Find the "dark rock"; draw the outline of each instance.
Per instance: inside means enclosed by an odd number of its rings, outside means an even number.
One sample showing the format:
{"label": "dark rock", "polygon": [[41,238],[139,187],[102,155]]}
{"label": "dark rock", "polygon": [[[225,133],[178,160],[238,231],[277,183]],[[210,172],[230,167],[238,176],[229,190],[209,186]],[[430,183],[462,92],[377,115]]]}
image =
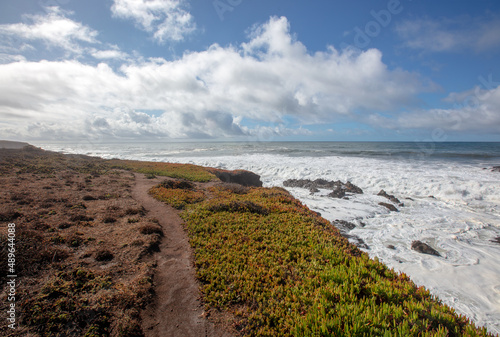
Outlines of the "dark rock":
{"label": "dark rock", "polygon": [[388,245],[387,248],[394,250],[396,250],[396,247],[393,245]]}
{"label": "dark rock", "polygon": [[386,207],[389,211],[399,212],[398,211],[398,210],[394,205],[382,202],[380,202],[379,205],[382,206]]}
{"label": "dark rock", "polygon": [[342,232],[347,232],[357,227],[356,226],[356,225],[350,222],[343,220],[335,220],[331,223]]}
{"label": "dark rock", "polygon": [[415,241],[413,241],[411,245],[411,249],[423,254],[425,254],[437,256],[441,256],[440,253],[433,248],[431,247],[427,244],[417,240]]}
{"label": "dark rock", "polygon": [[345,189],[341,189],[343,188],[339,186],[330,193],[329,192],[328,196],[334,198],[340,198],[338,199],[345,197]]}
{"label": "dark rock", "polygon": [[359,194],[363,194],[362,189],[348,181],[346,184],[340,181],[328,181],[324,179],[317,179],[313,181],[308,179],[290,179],[283,182],[284,187],[289,187],[306,188],[310,190],[311,194],[319,192],[319,189],[330,189],[334,190],[327,196],[335,198],[346,198],[346,193]]}
{"label": "dark rock", "polygon": [[401,204],[401,201],[393,195],[386,193],[383,189],[376,195],[384,197],[397,204],[400,206],[404,206],[402,202]]}
{"label": "dark rock", "polygon": [[498,237],[492,240],[490,240],[491,242],[500,244],[500,237]]}
{"label": "dark rock", "polygon": [[314,187],[313,187],[309,189],[311,194],[313,194],[319,192],[320,190]]}
{"label": "dark rock", "polygon": [[364,242],[365,241],[357,236],[348,234],[344,234],[343,236],[349,240],[353,241],[352,243],[359,248],[368,250],[371,248]]}
{"label": "dark rock", "polygon": [[317,189],[321,188],[326,189],[332,188],[335,186],[335,182],[330,182],[323,179],[317,179],[313,181],[312,181],[308,179],[291,179],[284,181],[283,185],[286,187],[294,187],[312,189]]}
{"label": "dark rock", "polygon": [[363,193],[362,189],[348,181],[343,187],[345,188],[347,192],[355,194],[363,194]]}
{"label": "dark rock", "polygon": [[407,200],[413,201],[415,200],[409,197],[404,198]]}
{"label": "dark rock", "polygon": [[214,173],[221,181],[228,183],[234,183],[239,184],[245,186],[262,187],[262,183],[260,179],[260,176],[252,172],[244,170],[227,171],[223,170],[215,170]]}
{"label": "dark rock", "polygon": [[500,166],[496,166],[492,168],[492,172],[500,172]]}

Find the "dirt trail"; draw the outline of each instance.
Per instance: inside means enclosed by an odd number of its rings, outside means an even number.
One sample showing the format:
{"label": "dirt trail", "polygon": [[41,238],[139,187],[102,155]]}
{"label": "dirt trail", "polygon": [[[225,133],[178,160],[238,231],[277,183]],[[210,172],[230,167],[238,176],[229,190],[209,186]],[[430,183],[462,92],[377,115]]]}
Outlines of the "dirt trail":
{"label": "dirt trail", "polygon": [[165,235],[160,246],[160,252],[155,254],[157,265],[154,280],[156,296],[154,302],[142,313],[143,327],[146,337],[200,337],[230,337],[231,335],[215,325],[204,317],[204,311],[199,299],[200,294],[193,264],[193,253],[182,225],[182,220],[173,208],[152,198],[148,193],[149,189],[163,180],[159,178],[155,179],[147,179],[141,174],[135,174],[136,183],[133,192],[133,197],[146,208],[150,216],[157,218],[164,231]]}

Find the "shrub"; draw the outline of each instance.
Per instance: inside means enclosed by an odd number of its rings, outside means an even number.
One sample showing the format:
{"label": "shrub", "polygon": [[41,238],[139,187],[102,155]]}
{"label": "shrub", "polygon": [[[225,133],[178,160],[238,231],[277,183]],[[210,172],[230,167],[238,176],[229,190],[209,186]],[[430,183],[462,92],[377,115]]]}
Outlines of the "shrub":
{"label": "shrub", "polygon": [[141,226],[139,230],[141,234],[147,235],[154,234],[158,234],[161,236],[165,235],[164,234],[162,229],[160,226],[152,224],[147,224],[142,226]]}
{"label": "shrub", "polygon": [[142,215],[142,216],[146,214],[146,212],[145,208],[141,206],[142,207],[136,208],[128,208],[125,212],[126,215]]}
{"label": "shrub", "polygon": [[183,190],[188,189],[194,189],[195,186],[191,183],[186,181],[172,180],[166,180],[161,183],[158,186],[168,189],[181,189]]}
{"label": "shrub", "polygon": [[108,250],[101,250],[95,253],[95,260],[100,262],[105,261],[109,261],[113,260],[114,256],[114,254]]}
{"label": "shrub", "polygon": [[106,224],[110,223],[114,223],[118,220],[116,218],[109,216],[107,218],[106,216],[103,220],[103,223],[107,223]]}

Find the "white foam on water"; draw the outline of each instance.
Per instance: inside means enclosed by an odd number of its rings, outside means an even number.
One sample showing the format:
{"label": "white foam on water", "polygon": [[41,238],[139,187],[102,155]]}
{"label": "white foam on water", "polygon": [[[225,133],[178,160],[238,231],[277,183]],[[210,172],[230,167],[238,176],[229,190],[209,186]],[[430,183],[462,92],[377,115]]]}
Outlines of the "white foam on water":
{"label": "white foam on water", "polygon": [[[407,274],[418,285],[423,285],[444,302],[473,320],[476,324],[487,327],[490,332],[500,333],[500,244],[490,241],[500,236],[500,173],[483,170],[480,166],[455,162],[395,160],[353,157],[293,157],[275,154],[257,154],[208,157],[169,157],[170,153],[143,149],[118,152],[101,149],[93,154],[101,157],[187,163],[226,169],[246,169],[259,174],[265,186],[283,186],[283,181],[290,179],[318,179],[349,181],[363,189],[364,194],[349,196],[349,200],[326,197],[328,190],[312,195],[307,189],[289,188],[290,192],[313,210],[321,213],[324,218],[331,221],[338,219],[350,221],[358,226],[349,233],[362,239],[371,248],[364,251],[390,267]],[[398,207],[399,212],[389,212],[380,202],[390,202],[377,194],[381,189],[396,196],[406,206]],[[440,252],[441,257],[421,254],[410,249],[413,240],[425,242]],[[65,152],[83,153],[67,147]],[[387,248],[391,244],[395,249]]]}

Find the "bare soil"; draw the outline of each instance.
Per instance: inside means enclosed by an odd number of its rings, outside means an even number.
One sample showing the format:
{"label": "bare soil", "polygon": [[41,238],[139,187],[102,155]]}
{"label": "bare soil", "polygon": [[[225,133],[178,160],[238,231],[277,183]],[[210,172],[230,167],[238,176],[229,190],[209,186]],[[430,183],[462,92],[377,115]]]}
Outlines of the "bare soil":
{"label": "bare soil", "polygon": [[175,209],[155,199],[148,194],[149,189],[166,178],[147,179],[143,174],[135,174],[135,185],[132,191],[133,198],[145,208],[150,216],[158,219],[165,235],[159,247],[160,252],[154,255],[157,265],[154,280],[154,288],[155,294],[153,303],[141,313],[143,330],[146,336],[156,337],[164,336],[181,337],[198,336],[215,337],[232,336],[222,326],[216,325],[207,319],[207,315],[200,300],[199,286],[196,280],[193,262],[193,254],[187,234],[184,229],[182,220]]}

